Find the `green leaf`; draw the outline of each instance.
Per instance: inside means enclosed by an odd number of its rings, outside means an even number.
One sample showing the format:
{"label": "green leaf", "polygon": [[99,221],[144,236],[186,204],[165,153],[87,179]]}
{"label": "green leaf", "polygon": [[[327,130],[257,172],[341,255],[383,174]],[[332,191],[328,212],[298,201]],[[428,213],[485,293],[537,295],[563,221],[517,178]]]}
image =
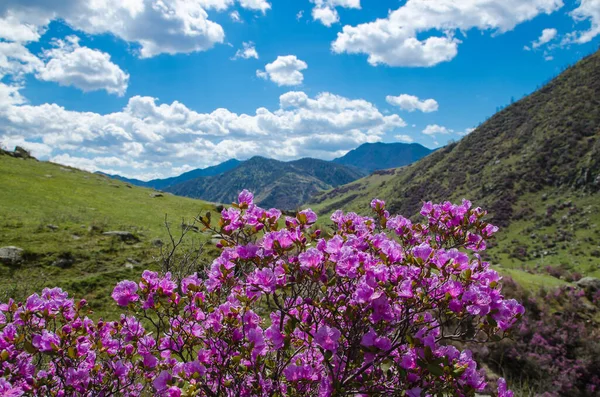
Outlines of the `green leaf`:
{"label": "green leaf", "polygon": [[30,341],[25,341],[24,343],[24,347],[27,352],[31,354],[35,354],[37,351],[35,347],[34,347]]}
{"label": "green leaf", "polygon": [[444,375],[444,373],[443,368],[438,365],[434,364],[428,364],[427,367],[428,371],[432,374],[439,377]]}
{"label": "green leaf", "polygon": [[393,364],[393,363],[390,359],[386,359],[381,362],[380,367],[384,372],[388,372],[391,368]]}

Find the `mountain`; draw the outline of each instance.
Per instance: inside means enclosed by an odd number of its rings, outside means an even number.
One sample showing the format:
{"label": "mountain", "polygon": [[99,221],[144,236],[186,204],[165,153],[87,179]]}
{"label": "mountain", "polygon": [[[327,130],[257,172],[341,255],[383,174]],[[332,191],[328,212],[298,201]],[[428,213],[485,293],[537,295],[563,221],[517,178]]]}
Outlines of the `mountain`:
{"label": "mountain", "polygon": [[355,168],[315,159],[307,158],[289,162],[285,162],[259,157],[254,157],[242,163],[236,168],[216,176],[198,178],[169,187],[165,190],[177,195],[192,197],[214,202],[229,203],[235,201],[239,192],[244,189],[254,192],[256,201],[263,207],[272,207],[289,210],[308,200],[314,193],[351,182],[366,175],[365,171]]}
{"label": "mountain", "polygon": [[[164,220],[167,214],[173,234],[177,237],[182,219],[189,223],[194,216],[215,210],[215,206],[202,201],[165,194],[161,196],[152,190],[134,186],[99,175],[56,164],[27,158],[24,152],[7,152],[0,149],[0,206],[2,214],[0,222],[0,247],[15,246],[22,249],[22,263],[12,264],[0,263],[0,301],[5,302],[7,295],[21,299],[44,287],[60,286],[79,298],[86,298],[97,315],[109,316],[116,307],[109,296],[116,282],[125,279],[137,279],[145,268],[157,269],[155,258],[160,257],[159,238],[166,244],[169,240]],[[134,237],[126,241],[102,233],[112,231],[130,232]],[[194,233],[193,239],[202,241],[210,237]],[[208,247],[203,258],[213,254]]]}
{"label": "mountain", "polygon": [[370,172],[386,169],[401,167],[412,163],[430,154],[434,151],[416,143],[407,144],[405,143],[365,143],[342,157],[334,159],[333,162],[344,165],[353,166],[364,169]]}
{"label": "mountain", "polygon": [[465,197],[489,211],[491,220],[502,228],[495,245],[489,252],[494,262],[513,268],[543,269],[547,266],[558,266],[585,274],[600,276],[600,177],[600,51],[587,57],[568,69],[539,90],[499,112],[457,143],[453,143],[406,167],[376,173],[366,178],[317,195],[309,205],[324,214],[338,208],[366,212],[370,199],[377,197],[387,201],[390,212],[413,216],[418,213],[423,201],[457,201]]}
{"label": "mountain", "polygon": [[177,176],[164,179],[156,179],[148,181],[143,181],[136,179],[131,179],[116,175],[107,174],[100,172],[97,173],[138,186],[153,188],[159,190],[163,190],[168,187],[191,180],[196,178],[221,174],[237,167],[241,162],[235,159],[230,159],[220,164],[202,169],[195,169]]}

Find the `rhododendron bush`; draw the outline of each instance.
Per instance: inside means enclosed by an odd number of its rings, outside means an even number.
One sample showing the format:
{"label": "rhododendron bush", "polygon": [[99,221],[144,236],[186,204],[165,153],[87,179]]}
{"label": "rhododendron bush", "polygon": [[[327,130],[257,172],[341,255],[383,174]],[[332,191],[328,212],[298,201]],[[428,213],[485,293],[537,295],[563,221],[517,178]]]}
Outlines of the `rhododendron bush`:
{"label": "rhododendron bush", "polygon": [[[21,303],[11,301],[0,306],[0,395],[91,395],[238,396],[338,396],[346,395],[470,396],[486,387],[485,378],[468,350],[460,351],[452,343],[468,339],[482,341],[503,339],[524,311],[520,303],[503,298],[499,276],[478,254],[497,229],[483,220],[485,212],[466,201],[459,205],[426,203],[421,210],[425,223],[414,223],[400,216],[390,217],[383,202],[375,199],[371,205],[375,214],[373,218],[337,211],[331,217],[334,227],[329,235],[316,229],[317,216],[309,209],[281,220],[281,211],[262,209],[254,205],[251,193],[241,192],[238,204],[224,210],[218,223],[208,215],[200,218],[206,229],[219,235],[221,253],[204,275],[193,274],[179,281],[166,274],[145,271],[139,282],[121,281],[111,296],[126,312],[118,322],[93,321],[85,316],[85,302],[73,302],[61,289],[47,289]],[[513,395],[500,380],[498,393],[501,397]]]}

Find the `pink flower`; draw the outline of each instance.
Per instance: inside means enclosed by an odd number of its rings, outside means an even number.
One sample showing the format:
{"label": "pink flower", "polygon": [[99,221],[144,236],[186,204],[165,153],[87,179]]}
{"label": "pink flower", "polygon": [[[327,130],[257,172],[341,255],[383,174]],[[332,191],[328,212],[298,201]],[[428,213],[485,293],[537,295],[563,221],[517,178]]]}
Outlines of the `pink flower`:
{"label": "pink flower", "polygon": [[317,331],[314,336],[316,343],[322,348],[329,351],[334,352],[338,349],[338,341],[341,335],[340,331],[335,328],[327,326],[321,326]]}
{"label": "pink flower", "polygon": [[499,378],[498,383],[498,397],[513,397],[513,392],[509,390],[508,390],[506,382],[504,378]]}
{"label": "pink flower", "polygon": [[243,191],[239,193],[238,199],[238,203],[241,204],[245,204],[249,206],[253,204],[253,201],[254,197],[252,193],[245,189]]}
{"label": "pink flower", "polygon": [[32,339],[32,345],[42,352],[46,352],[53,351],[53,345],[56,347],[60,346],[60,341],[59,337],[55,334],[46,330],[43,330],[41,335],[34,335]]}
{"label": "pink flower", "polygon": [[318,268],[320,266],[323,259],[323,254],[318,250],[314,248],[310,248],[305,252],[300,254],[298,258],[300,263],[300,268],[304,270],[309,270],[314,268]]}
{"label": "pink flower", "polygon": [[119,306],[126,306],[130,303],[139,300],[139,296],[137,295],[138,285],[132,281],[125,280],[118,283],[115,287],[112,294],[112,298],[116,301]]}
{"label": "pink flower", "polygon": [[172,375],[167,371],[163,371],[154,379],[153,383],[153,387],[158,391],[162,391],[168,388],[168,384],[172,379]]}
{"label": "pink flower", "polygon": [[317,215],[310,209],[305,209],[307,210],[300,211],[298,214],[297,219],[303,224],[314,224],[317,220]]}

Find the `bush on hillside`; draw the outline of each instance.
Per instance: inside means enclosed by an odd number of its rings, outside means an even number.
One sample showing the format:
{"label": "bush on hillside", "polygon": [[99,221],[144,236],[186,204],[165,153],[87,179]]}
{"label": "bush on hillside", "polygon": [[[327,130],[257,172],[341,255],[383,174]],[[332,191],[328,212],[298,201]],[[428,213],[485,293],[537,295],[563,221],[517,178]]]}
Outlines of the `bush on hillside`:
{"label": "bush on hillside", "polygon": [[597,321],[600,311],[600,300],[587,301],[583,290],[570,287],[561,287],[549,292],[543,290],[536,294],[529,294],[511,280],[505,280],[505,293],[522,301],[527,309],[525,315],[515,331],[512,340],[506,340],[498,344],[476,349],[476,356],[484,361],[498,373],[504,374],[515,385],[523,385],[531,395],[541,395],[547,397],[561,396],[586,397],[597,396],[600,392],[600,338]]}
{"label": "bush on hillside", "polygon": [[[420,213],[427,219],[420,225],[400,216],[390,217],[382,201],[373,200],[374,219],[340,211],[333,214],[334,236],[325,236],[313,226],[318,218],[310,209],[281,221],[278,209],[264,210],[254,205],[251,193],[241,192],[237,206],[225,209],[216,225],[209,214],[199,219],[206,229],[220,236],[221,253],[203,278],[194,274],[179,281],[166,274],[145,271],[139,282],[121,281],[111,296],[126,312],[119,321],[93,321],[85,316],[86,301],[75,302],[58,288],[44,290],[41,295],[33,294],[23,303],[10,301],[0,307],[0,395],[107,396],[111,395],[212,396],[338,396],[351,395],[472,396],[486,387],[485,377],[469,350],[458,350],[452,343],[477,338],[480,343],[504,338],[525,309],[515,300],[502,297],[500,278],[479,255],[497,228],[483,221],[485,212],[464,200],[461,205],[425,203]],[[513,396],[500,380],[497,396]]]}

